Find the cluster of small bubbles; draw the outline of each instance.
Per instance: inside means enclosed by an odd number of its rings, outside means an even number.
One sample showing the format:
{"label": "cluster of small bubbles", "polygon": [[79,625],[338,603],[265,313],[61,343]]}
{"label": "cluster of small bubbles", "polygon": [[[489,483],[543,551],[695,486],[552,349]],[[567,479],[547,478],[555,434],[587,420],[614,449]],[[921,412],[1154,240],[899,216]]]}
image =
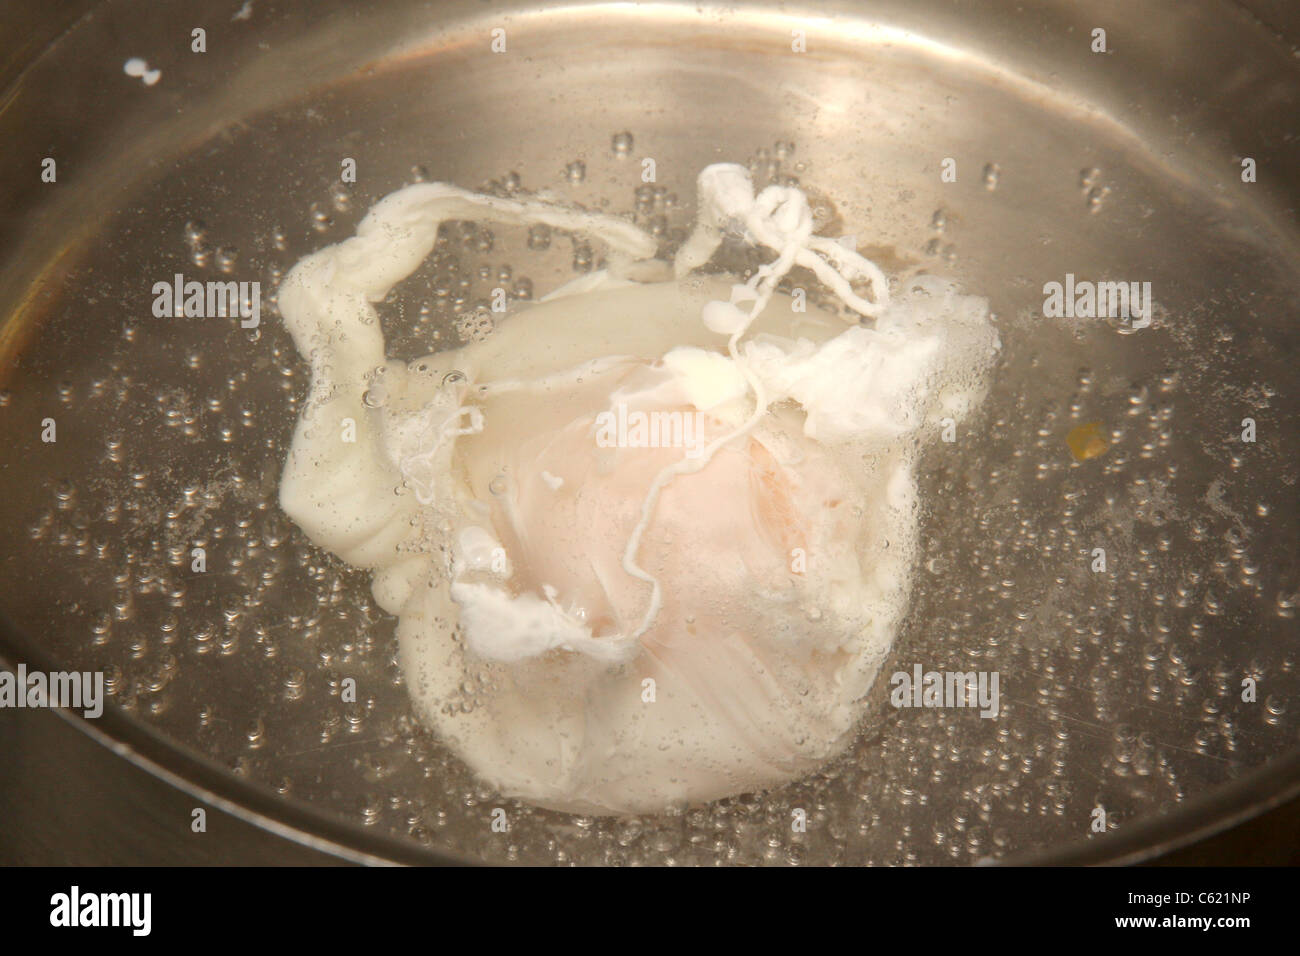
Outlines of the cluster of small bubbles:
{"label": "cluster of small bubbles", "polygon": [[1300,600],[1300,592],[1290,591],[1280,591],[1275,600],[1276,616],[1283,618],[1290,619],[1295,617],[1297,604]]}
{"label": "cluster of small bubbles", "polygon": [[1100,211],[1103,201],[1110,194],[1110,187],[1093,187],[1088,190],[1085,199],[1086,205],[1089,213],[1096,213]]}
{"label": "cluster of small bubbles", "polygon": [[221,246],[216,250],[215,257],[215,264],[217,269],[222,273],[229,274],[233,272],[238,261],[238,250],[232,246]]}
{"label": "cluster of small bubbles", "polygon": [[490,309],[478,307],[457,316],[455,325],[458,336],[462,342],[481,342],[491,335],[495,328],[495,322]]}
{"label": "cluster of small bubbles", "polygon": [[108,642],[112,633],[113,617],[111,613],[106,610],[100,610],[94,614],[91,624],[91,644],[96,645],[102,645]]}
{"label": "cluster of small bubbles", "polygon": [[211,249],[207,242],[207,228],[200,220],[192,220],[186,225],[185,236],[191,262],[198,268],[205,268],[209,263],[212,253]]}
{"label": "cluster of small bubbles", "polygon": [[495,238],[491,229],[471,221],[466,221],[461,224],[462,244],[469,250],[481,253],[487,253],[493,251]]}
{"label": "cluster of small bubbles", "polygon": [[203,246],[207,237],[207,226],[202,220],[194,219],[186,222],[184,229],[185,237],[187,244],[192,251]]}
{"label": "cluster of small bubbles", "polygon": [[328,210],[320,202],[313,202],[309,208],[309,217],[313,230],[319,233],[323,233],[328,231],[333,226],[334,222]]}
{"label": "cluster of small bubbles", "polygon": [[637,213],[643,215],[648,215],[655,209],[655,187],[650,184],[641,184],[634,192]]}

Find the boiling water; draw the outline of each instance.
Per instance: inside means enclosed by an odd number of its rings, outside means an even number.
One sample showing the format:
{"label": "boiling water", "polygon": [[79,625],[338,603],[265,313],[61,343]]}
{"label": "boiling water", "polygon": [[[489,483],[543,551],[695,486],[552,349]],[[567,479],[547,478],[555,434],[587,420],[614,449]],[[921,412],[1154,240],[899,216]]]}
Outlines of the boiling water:
{"label": "boiling water", "polygon": [[[640,183],[637,151],[664,147],[668,127],[621,117],[587,142],[513,152],[486,183],[430,151],[390,149],[355,186],[337,183],[336,158],[266,167],[257,144],[339,138],[380,96],[342,91],[313,106],[260,117],[152,179],[101,228],[104,241],[57,267],[24,307],[41,319],[6,371],[0,418],[14,450],[0,481],[8,519],[0,530],[3,608],[58,667],[105,670],[113,704],[258,785],[429,849],[493,862],[966,863],[1088,839],[1100,807],[1112,831],[1165,811],[1295,746],[1297,531],[1294,457],[1285,444],[1297,407],[1294,262],[1266,226],[1214,205],[1195,188],[1174,202],[1173,187],[1102,140],[1041,168],[987,150],[951,194],[926,187],[935,174],[890,176],[915,149],[916,114],[902,114],[895,137],[876,143],[883,166],[845,171],[844,149],[773,123],[741,122],[723,150],[766,182],[796,183],[813,197],[821,235],[857,234],[857,246],[900,282],[922,271],[953,276],[991,301],[1003,347],[988,397],[954,442],[925,449],[916,470],[922,518],[916,580],[902,629],[872,691],[861,734],[846,753],[810,776],[769,791],[643,817],[577,817],[505,799],[482,786],[415,716],[396,661],[395,619],[374,606],[368,575],[313,547],[278,508],[275,493],[309,376],[274,310],[274,287],[300,256],[347,237],[371,203],[406,182],[439,179],[503,196],[544,190],[602,211],[629,214],[668,251],[684,241],[694,216],[693,173],[719,157],[715,142],[689,141],[653,184]],[[389,354],[406,361],[491,333],[490,290],[505,287],[515,309],[601,264],[599,244],[549,228],[446,224],[433,255],[379,307]],[[1157,305],[1149,325],[1043,317],[1041,285],[1066,274],[1151,279]],[[152,319],[146,290],[179,271],[189,278],[260,279],[263,321]],[[1001,713],[891,706],[889,674],[923,670],[998,672]],[[992,144],[1000,121],[1068,141],[1075,129],[1006,98],[986,104]],[[1132,238],[1138,220],[1158,234],[1206,235],[1215,241],[1168,257]],[[1046,222],[1017,218],[1021,193],[1048,180],[1058,200]],[[744,277],[760,261],[741,244],[725,246],[710,269]],[[1077,458],[1067,437],[1093,422],[1102,453]],[[944,92],[918,82],[914,95],[942,105]],[[40,422],[58,421],[58,443],[40,442]],[[257,184],[269,175],[281,194],[266,202]],[[1246,679],[1258,682],[1257,701],[1241,700]],[[1242,441],[1245,418],[1256,422],[1256,442]]]}

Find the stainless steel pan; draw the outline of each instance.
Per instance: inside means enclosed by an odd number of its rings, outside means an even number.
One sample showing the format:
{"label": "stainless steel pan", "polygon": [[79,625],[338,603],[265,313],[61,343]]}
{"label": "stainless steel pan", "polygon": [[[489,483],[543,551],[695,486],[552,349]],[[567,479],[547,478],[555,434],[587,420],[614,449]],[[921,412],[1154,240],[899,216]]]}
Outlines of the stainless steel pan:
{"label": "stainless steel pan", "polygon": [[[1288,4],[1195,0],[1085,3],[923,0],[772,5],[280,2],[8,4],[1,33],[0,348],[3,352],[0,603],[7,623],[0,653],[10,664],[105,671],[114,705],[98,722],[1,711],[0,854],[17,859],[296,859],[301,851],[346,859],[566,862],[950,863],[1145,859],[1284,802],[1297,788],[1296,474],[1300,21]],[[300,255],[346,236],[373,200],[417,177],[499,189],[548,190],[672,234],[691,223],[697,170],[718,160],[748,162],[760,179],[793,177],[820,201],[828,230],[854,235],[889,270],[944,272],[992,300],[1006,353],[963,458],[928,457],[921,480],[927,543],[911,612],[887,670],[923,662],[1000,671],[1005,713],[996,722],[888,709],[881,685],[860,741],[822,773],[769,793],[639,820],[575,818],[501,801],[415,722],[394,661],[393,621],[372,605],[365,576],[312,547],[276,507],[275,490],[306,372],[271,310],[255,331],[235,321],[155,319],[150,288],[175,274],[275,282]],[[540,293],[574,274],[571,246],[529,251],[522,235],[505,230],[457,249],[461,283],[439,298],[432,268],[396,290],[383,315],[394,350],[407,358],[452,342],[456,307],[471,307],[504,264]],[[1069,275],[1151,282],[1157,309],[1151,327],[1043,317],[1043,285]],[[1074,461],[1065,434],[1096,419],[1112,445],[1098,460]],[[102,796],[93,828],[62,817],[89,781]],[[663,191],[638,205],[635,158],[654,157]],[[224,842],[191,834],[189,807],[215,807]],[[508,806],[514,825],[505,837],[486,825],[492,807]],[[184,554],[203,545],[214,570],[193,576]],[[161,73],[151,86],[123,69],[136,56]],[[790,807],[810,808],[809,833],[789,833]],[[364,688],[356,705],[338,699],[343,676]],[[342,158],[358,161],[356,186],[338,184]],[[76,785],[54,772],[60,754],[76,760]],[[1091,548],[1107,548],[1110,572],[1090,571]],[[1110,833],[1091,832],[1095,807],[1107,809]],[[42,421],[53,417],[59,441],[41,441]],[[626,130],[635,144],[622,156],[611,139]],[[505,29],[506,52],[491,52],[494,28]],[[44,159],[56,160],[57,181],[41,181]]]}

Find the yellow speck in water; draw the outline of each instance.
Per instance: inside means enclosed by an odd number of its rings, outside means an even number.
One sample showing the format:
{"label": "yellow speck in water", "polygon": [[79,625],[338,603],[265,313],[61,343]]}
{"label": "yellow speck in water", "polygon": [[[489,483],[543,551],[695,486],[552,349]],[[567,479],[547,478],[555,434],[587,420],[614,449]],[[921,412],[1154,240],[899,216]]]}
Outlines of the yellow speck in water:
{"label": "yellow speck in water", "polygon": [[1066,442],[1072,454],[1076,460],[1082,461],[1097,457],[1105,453],[1109,447],[1108,442],[1101,436],[1101,422],[1092,422],[1076,427],[1066,435]]}

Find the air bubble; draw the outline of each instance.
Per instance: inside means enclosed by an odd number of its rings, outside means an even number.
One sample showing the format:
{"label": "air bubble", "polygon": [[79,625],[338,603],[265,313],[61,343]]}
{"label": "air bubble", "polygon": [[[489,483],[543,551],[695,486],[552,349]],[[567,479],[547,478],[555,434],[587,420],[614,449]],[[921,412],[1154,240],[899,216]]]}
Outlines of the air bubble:
{"label": "air bubble", "polygon": [[529,248],[536,251],[548,249],[552,240],[552,230],[550,226],[543,224],[534,224],[528,229],[527,242]]}

